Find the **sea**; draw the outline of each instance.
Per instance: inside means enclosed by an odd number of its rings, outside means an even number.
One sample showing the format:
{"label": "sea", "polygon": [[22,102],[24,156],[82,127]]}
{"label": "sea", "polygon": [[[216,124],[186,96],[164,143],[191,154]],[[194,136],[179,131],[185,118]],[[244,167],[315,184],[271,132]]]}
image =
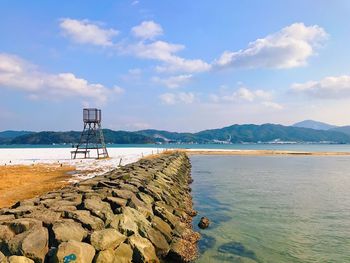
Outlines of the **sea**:
{"label": "sea", "polygon": [[[197,262],[242,262],[291,263],[350,262],[350,157],[344,156],[203,156],[191,156],[193,182],[192,187],[194,206],[198,213],[193,222],[194,228],[201,233],[202,238],[199,242],[200,257]],[[198,228],[197,224],[202,216],[208,217],[211,222],[209,228],[202,230]]]}

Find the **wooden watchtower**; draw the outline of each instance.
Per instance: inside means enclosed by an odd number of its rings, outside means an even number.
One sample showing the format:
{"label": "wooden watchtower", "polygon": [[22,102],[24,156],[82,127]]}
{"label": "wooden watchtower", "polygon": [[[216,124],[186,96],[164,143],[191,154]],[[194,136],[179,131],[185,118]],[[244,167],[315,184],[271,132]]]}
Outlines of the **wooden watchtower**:
{"label": "wooden watchtower", "polygon": [[101,110],[94,108],[84,108],[83,111],[83,116],[84,128],[81,134],[79,143],[77,145],[75,150],[71,152],[71,158],[76,159],[78,154],[83,155],[83,158],[90,158],[90,150],[97,150],[97,158],[105,158],[109,157],[108,154],[104,139],[103,132],[101,128]]}

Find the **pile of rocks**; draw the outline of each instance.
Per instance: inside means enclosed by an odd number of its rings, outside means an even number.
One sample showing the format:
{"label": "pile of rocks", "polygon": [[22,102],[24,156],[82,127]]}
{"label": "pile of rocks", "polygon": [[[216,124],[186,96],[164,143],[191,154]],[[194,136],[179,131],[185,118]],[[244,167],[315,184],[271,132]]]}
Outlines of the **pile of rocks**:
{"label": "pile of rocks", "polygon": [[145,159],[80,183],[57,191],[51,192],[39,197],[19,202],[11,208],[0,209],[0,263],[58,262],[62,263],[77,262],[85,263],[94,262],[99,263],[120,262],[188,262],[196,259],[199,234],[193,231],[191,226],[192,218],[195,214],[193,210],[189,184],[191,180],[190,173],[190,163],[187,156],[182,153],[173,153],[150,159]]}

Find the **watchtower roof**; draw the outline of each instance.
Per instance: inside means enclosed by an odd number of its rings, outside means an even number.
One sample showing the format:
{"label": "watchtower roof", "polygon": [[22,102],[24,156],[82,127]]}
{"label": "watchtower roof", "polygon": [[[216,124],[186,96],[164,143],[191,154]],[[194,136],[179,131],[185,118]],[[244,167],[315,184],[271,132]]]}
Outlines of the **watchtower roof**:
{"label": "watchtower roof", "polygon": [[84,108],[83,111],[83,119],[84,123],[101,123],[101,110],[96,108]]}

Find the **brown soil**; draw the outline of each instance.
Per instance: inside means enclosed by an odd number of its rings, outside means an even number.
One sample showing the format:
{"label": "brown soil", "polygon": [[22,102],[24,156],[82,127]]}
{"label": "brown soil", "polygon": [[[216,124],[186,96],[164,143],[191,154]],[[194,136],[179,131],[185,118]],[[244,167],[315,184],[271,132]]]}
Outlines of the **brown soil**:
{"label": "brown soil", "polygon": [[50,165],[38,164],[33,166],[23,165],[14,165],[0,166],[0,207],[7,207],[12,205],[18,201],[34,197],[49,191],[61,188],[67,185],[69,180],[72,176],[67,173],[75,170],[75,167],[71,166],[63,166],[55,164]]}

